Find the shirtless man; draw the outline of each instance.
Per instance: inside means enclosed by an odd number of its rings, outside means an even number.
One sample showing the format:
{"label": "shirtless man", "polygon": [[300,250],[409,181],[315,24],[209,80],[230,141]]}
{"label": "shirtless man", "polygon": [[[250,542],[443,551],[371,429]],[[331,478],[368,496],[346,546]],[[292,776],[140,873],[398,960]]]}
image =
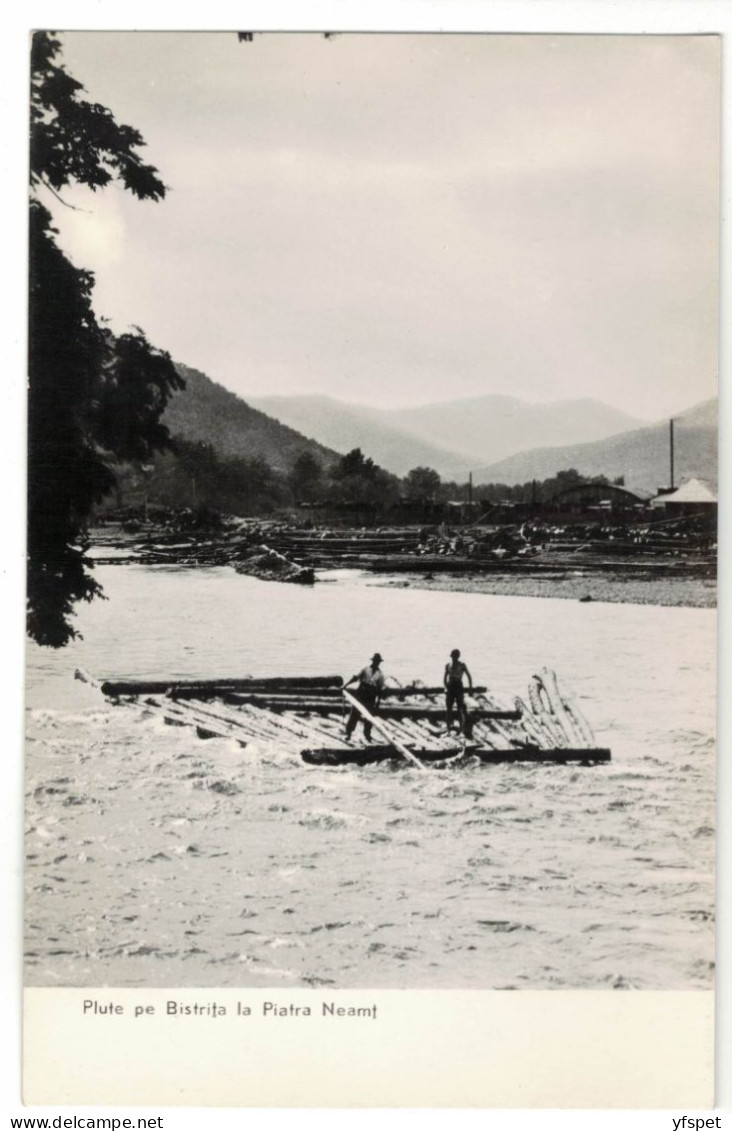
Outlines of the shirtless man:
{"label": "shirtless man", "polygon": [[452,729],[453,708],[457,707],[458,721],[458,731],[465,731],[466,713],[464,699],[464,692],[463,677],[467,677],[469,689],[472,693],[473,684],[472,677],[466,664],[460,660],[460,652],[457,648],[450,653],[451,658],[445,668],[444,679],[444,684],[446,691],[447,729],[449,733]]}

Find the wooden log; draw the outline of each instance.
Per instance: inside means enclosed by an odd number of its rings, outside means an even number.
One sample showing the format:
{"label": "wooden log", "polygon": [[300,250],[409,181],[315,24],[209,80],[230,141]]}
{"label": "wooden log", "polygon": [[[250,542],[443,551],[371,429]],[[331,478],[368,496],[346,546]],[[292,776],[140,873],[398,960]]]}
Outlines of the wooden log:
{"label": "wooden log", "polygon": [[539,747],[545,748],[555,745],[547,732],[539,723],[534,715],[521,699],[516,697],[516,704],[520,711],[520,722],[521,728],[530,740],[534,741]]}
{"label": "wooden log", "polygon": [[198,710],[209,712],[212,717],[220,718],[234,726],[238,726],[251,732],[254,727],[263,735],[277,737],[280,729],[277,723],[279,716],[267,711],[237,710],[231,709],[219,701],[212,705],[207,699],[196,704]]}
{"label": "wooden log", "polygon": [[538,677],[541,681],[545,690],[551,710],[557,721],[562,728],[571,746],[579,747],[584,744],[583,736],[567,709],[559,690],[556,673],[552,670],[545,667],[540,670]]}
{"label": "wooden log", "polygon": [[331,697],[307,696],[287,697],[283,696],[275,698],[265,694],[252,693],[245,696],[238,695],[235,700],[227,695],[227,701],[236,703],[241,706],[251,706],[276,712],[310,712],[322,714],[342,713],[342,699],[340,695]]}
{"label": "wooden log", "polygon": [[314,725],[308,720],[296,720],[278,714],[275,719],[274,723],[278,736],[291,742],[295,739],[299,747],[304,741],[317,746],[324,741],[333,741],[336,735],[327,729]]}
{"label": "wooden log", "polygon": [[210,707],[207,703],[198,703],[189,706],[202,721],[211,720],[233,730],[239,730],[247,734],[248,738],[255,737],[269,739],[274,731],[268,718],[253,718],[247,713],[240,713],[236,719],[229,719],[219,711]]}
{"label": "wooden log", "polygon": [[127,680],[106,680],[101,683],[101,690],[105,695],[114,697],[153,694],[177,693],[181,689],[195,691],[200,695],[216,695],[221,692],[246,691],[274,692],[278,690],[307,689],[311,691],[319,691],[329,688],[341,689],[343,682],[341,676],[327,676],[323,677],[254,677],[207,679]]}
{"label": "wooden log", "polygon": [[[179,703],[175,700],[165,698],[161,700],[148,700],[152,705],[159,706],[167,720],[176,719],[195,727],[202,737],[231,737],[246,746],[250,740],[260,740],[269,741],[272,736],[272,728],[265,723],[264,727],[258,719],[242,714],[234,721],[228,720],[207,705],[196,703]],[[209,732],[202,735],[202,731]]]}
{"label": "wooden log", "polygon": [[[402,732],[411,744],[426,749],[433,747],[441,749],[447,754],[455,751],[456,737],[443,732],[437,736],[433,730],[421,727],[416,723],[410,722],[402,724]],[[464,744],[458,739],[461,746]]]}
{"label": "wooden log", "polygon": [[478,733],[482,736],[488,728],[495,741],[492,744],[494,749],[510,749],[520,745],[525,745],[525,737],[522,733],[521,728],[512,727],[500,720],[491,719],[480,725]]}
{"label": "wooden log", "polygon": [[[295,699],[301,696],[321,698],[339,697],[343,686],[342,676],[320,677],[255,677],[200,679],[183,679],[179,678],[140,680],[103,680],[100,688],[105,695],[114,697],[172,693],[177,697],[222,697],[255,695],[270,698]],[[429,698],[444,697],[445,687],[434,686],[408,685],[404,687],[386,687],[382,693],[382,698],[404,700],[419,697]],[[481,686],[475,686],[472,695],[484,695],[487,689]],[[84,674],[84,678],[92,683],[92,677]]]}
{"label": "wooden log", "polygon": [[237,734],[233,729],[220,720],[215,720],[203,716],[198,712],[187,707],[180,706],[174,703],[163,702],[158,704],[164,719],[174,725],[185,725],[193,727],[201,738],[233,738],[242,745],[246,746],[247,742],[241,733]]}
{"label": "wooden log", "polygon": [[[319,688],[311,689],[297,687],[283,691],[271,692],[267,690],[237,691],[224,690],[219,698],[231,704],[244,704],[257,701],[264,702],[269,706],[276,707],[294,702],[313,702],[336,708],[342,704],[341,685],[327,688]],[[184,688],[181,694],[188,696],[196,693]]]}
{"label": "wooden log", "polygon": [[[304,696],[269,695],[254,693],[236,693],[225,695],[226,702],[244,705],[249,704],[277,711],[306,711],[318,714],[340,713],[342,706],[342,696]],[[406,719],[423,720],[438,723],[446,721],[446,710],[435,705],[399,704],[388,703],[379,708],[379,717],[391,720],[402,720]],[[469,717],[474,721],[485,718],[515,720],[520,717],[516,710],[497,710],[478,708],[467,709]],[[176,698],[192,698],[196,693],[184,691],[183,694],[176,693]]]}
{"label": "wooden log", "polygon": [[[341,739],[342,733],[342,718],[338,718],[337,723],[333,716],[315,718],[274,713],[269,713],[272,724],[280,733],[285,732],[290,733],[311,742],[332,741],[336,735]],[[246,708],[261,714],[265,713],[264,709],[258,708]]]}
{"label": "wooden log", "polygon": [[[431,706],[419,706],[411,704],[397,705],[388,704],[381,707],[379,713],[381,717],[392,719],[423,719],[436,722],[445,722],[447,718],[446,708]],[[471,707],[466,704],[466,715],[474,722],[485,719],[517,720],[520,716],[517,710],[494,710],[489,708]]]}
{"label": "wooden log", "polygon": [[348,691],[344,689],[343,695],[349,703],[355,708],[365,721],[371,723],[372,727],[394,746],[398,752],[421,769],[425,769],[421,761],[410,750],[391,735],[389,730],[377,719],[352,695]]}
{"label": "wooden log", "polygon": [[606,748],[579,748],[559,747],[548,749],[542,749],[534,746],[504,750],[483,751],[483,750],[474,751],[482,762],[488,763],[511,762],[526,762],[556,764],[563,764],[575,762],[583,764],[608,763],[611,759],[611,751]]}
{"label": "wooden log", "polygon": [[592,746],[595,740],[593,732],[588,722],[575,700],[565,701],[566,708],[579,732],[583,739],[583,745]]}
{"label": "wooden log", "polygon": [[[300,752],[303,762],[313,765],[345,765],[352,764],[360,766],[396,760],[403,764],[403,760],[393,745],[378,745],[374,744],[364,747],[313,747],[304,749]],[[420,757],[427,763],[435,762],[440,763],[446,761],[446,751],[441,749],[420,751]]]}
{"label": "wooden log", "polygon": [[535,722],[546,730],[553,740],[553,745],[557,747],[570,745],[572,741],[565,728],[561,717],[554,712],[546,689],[541,679],[536,675],[531,678],[529,686],[529,697]]}
{"label": "wooden log", "polygon": [[490,749],[497,750],[509,748],[509,745],[504,737],[497,735],[489,724],[482,725],[475,729],[473,733],[473,741],[482,749]]}
{"label": "wooden log", "polygon": [[[587,765],[606,763],[611,760],[610,750],[603,748],[576,749],[570,748],[543,750],[537,747],[490,749],[468,745],[463,753],[476,756],[485,764],[516,763],[523,762],[553,764],[577,763]],[[339,747],[314,747],[301,750],[301,760],[312,765],[343,765],[352,764],[361,766],[396,759],[394,746],[382,745],[373,745],[365,748]],[[426,764],[443,763],[447,760],[445,749],[434,749],[420,751],[420,756]],[[460,751],[456,757],[461,756],[464,751]]]}
{"label": "wooden log", "polygon": [[[401,687],[386,686],[382,691],[381,698],[403,698],[415,696],[435,697],[436,696],[444,697],[445,693],[445,689],[444,685],[436,686],[424,686],[420,684],[411,684]],[[470,695],[486,694],[488,687],[477,685],[471,691],[466,693]]]}
{"label": "wooden log", "polygon": [[[417,726],[413,726],[409,727],[403,723],[394,720],[390,720],[389,725],[389,735],[393,738],[397,739],[406,746],[411,747],[427,747],[429,744],[429,736],[421,732]],[[381,719],[381,712],[377,718]]]}

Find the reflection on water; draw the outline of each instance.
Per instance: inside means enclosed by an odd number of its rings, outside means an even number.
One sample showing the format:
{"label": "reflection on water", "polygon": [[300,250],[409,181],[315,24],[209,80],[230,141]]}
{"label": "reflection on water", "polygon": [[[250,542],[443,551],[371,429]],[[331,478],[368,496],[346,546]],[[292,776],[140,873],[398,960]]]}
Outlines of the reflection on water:
{"label": "reflection on water", "polygon": [[[713,862],[714,612],[709,610],[628,606],[381,588],[355,578],[305,589],[256,581],[229,570],[108,567],[97,570],[110,600],[82,608],[77,623],[86,638],[59,652],[29,651],[27,982],[36,985],[315,985],[387,987],[708,987],[713,954]],[[498,691],[523,694],[529,676],[543,664],[557,669],[562,687],[577,697],[614,762],[602,767],[482,766],[422,774],[407,767],[311,768],[277,749],[243,748],[222,739],[203,742],[188,731],[167,727],[143,706],[110,708],[93,689],[72,679],[77,666],[97,676],[232,676],[250,674],[353,674],[377,648],[386,658],[386,674],[437,683],[452,647],[460,647],[476,679]]]}

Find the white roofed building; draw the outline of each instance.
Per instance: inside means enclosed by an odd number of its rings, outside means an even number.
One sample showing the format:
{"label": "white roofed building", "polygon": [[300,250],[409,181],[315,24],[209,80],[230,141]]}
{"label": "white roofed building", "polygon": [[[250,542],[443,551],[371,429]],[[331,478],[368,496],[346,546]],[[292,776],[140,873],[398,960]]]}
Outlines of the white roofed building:
{"label": "white roofed building", "polygon": [[707,483],[699,479],[693,478],[686,481],[673,491],[657,495],[651,502],[651,506],[655,508],[663,508],[676,513],[704,513],[716,508],[718,503],[717,495]]}

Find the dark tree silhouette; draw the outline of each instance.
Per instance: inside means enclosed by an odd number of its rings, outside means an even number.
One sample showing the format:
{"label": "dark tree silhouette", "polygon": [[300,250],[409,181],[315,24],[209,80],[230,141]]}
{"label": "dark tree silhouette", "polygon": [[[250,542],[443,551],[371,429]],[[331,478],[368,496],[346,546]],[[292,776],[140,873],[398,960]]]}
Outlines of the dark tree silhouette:
{"label": "dark tree silhouette", "polygon": [[405,493],[408,500],[422,504],[436,501],[440,492],[441,484],[441,478],[435,470],[427,467],[419,466],[409,471],[404,480]]}
{"label": "dark tree silhouette", "polygon": [[296,459],[288,478],[288,483],[296,503],[314,501],[322,485],[323,471],[322,465],[309,451],[305,450]]}
{"label": "dark tree silhouette", "polygon": [[355,448],[340,458],[331,470],[331,482],[334,499],[338,502],[364,506],[377,510],[382,510],[397,500],[399,493],[399,482],[397,477],[381,468],[369,457],[365,457],[360,448]]}
{"label": "dark tree silhouette", "polygon": [[115,460],[144,461],[170,445],[170,436],[159,418],[172,392],[185,386],[167,353],[153,348],[139,329],[116,338],[97,320],[92,306],[93,274],[73,265],[57,245],[51,214],[36,195],[41,184],[54,194],[73,181],[97,190],[116,178],[139,199],[162,200],[166,190],[154,167],[143,163],[137,151],[144,143],[139,132],[116,122],[109,109],[82,99],[83,88],[58,61],[61,45],[51,32],[38,32],[33,35],[31,58],[29,377],[28,448],[28,564],[27,627],[29,635],[40,644],[60,647],[79,634],[68,621],[76,602],[102,595],[100,586],[88,571],[84,537],[85,524],[93,506],[115,486]]}

